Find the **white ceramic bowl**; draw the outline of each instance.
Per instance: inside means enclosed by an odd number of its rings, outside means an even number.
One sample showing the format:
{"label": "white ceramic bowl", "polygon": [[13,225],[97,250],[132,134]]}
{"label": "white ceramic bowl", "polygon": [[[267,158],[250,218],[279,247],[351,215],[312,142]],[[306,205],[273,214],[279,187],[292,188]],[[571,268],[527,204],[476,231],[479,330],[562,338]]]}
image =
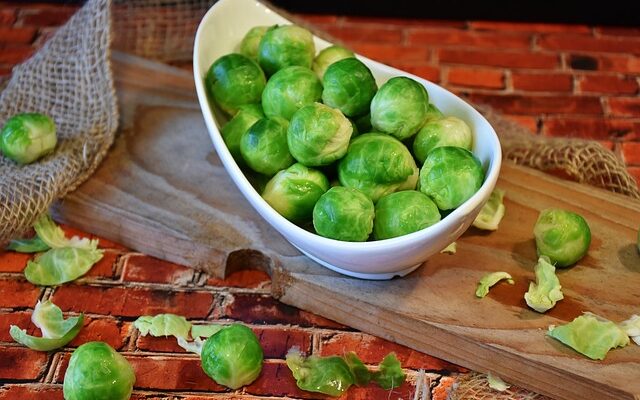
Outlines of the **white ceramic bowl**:
{"label": "white ceramic bowl", "polygon": [[[435,84],[410,74],[362,57],[358,56],[371,70],[379,86],[390,78],[396,76],[407,76],[423,84],[428,91],[430,100],[445,114],[461,118],[470,125],[474,133],[474,153],[480,160],[486,172],[485,182],[473,196],[435,225],[402,237],[370,242],[346,242],[325,238],[300,228],[280,215],[265,202],[248,181],[230,154],[219,131],[223,121],[220,115],[214,115],[205,90],[204,77],[211,64],[221,56],[236,51],[243,36],[250,28],[260,25],[291,24],[291,22],[254,0],[220,0],[209,10],[199,25],[195,40],[193,60],[193,68],[198,98],[213,143],[224,166],[239,189],[260,215],[298,249],[317,262],[340,273],[367,279],[388,279],[397,275],[403,276],[416,268],[429,257],[438,252],[455,240],[469,227],[494,188],[497,180],[501,163],[501,148],[495,132],[488,122],[471,106],[455,95]],[[317,51],[332,44],[316,37],[315,42]]]}

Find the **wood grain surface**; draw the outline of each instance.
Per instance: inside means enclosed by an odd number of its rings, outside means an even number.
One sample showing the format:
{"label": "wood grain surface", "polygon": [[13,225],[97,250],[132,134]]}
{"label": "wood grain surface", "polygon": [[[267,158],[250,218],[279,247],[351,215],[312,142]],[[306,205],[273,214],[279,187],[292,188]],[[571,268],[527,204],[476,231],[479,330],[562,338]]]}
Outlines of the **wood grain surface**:
{"label": "wood grain surface", "polygon": [[[114,66],[122,115],[121,134],[109,155],[94,176],[54,208],[58,219],[157,257],[202,269],[221,276],[226,268],[263,267],[272,271],[274,295],[286,303],[308,310],[345,324],[482,372],[492,371],[510,382],[559,399],[640,399],[640,346],[632,345],[610,352],[605,361],[591,361],[545,335],[548,325],[568,322],[586,310],[618,322],[640,312],[640,257],[634,243],[640,219],[640,203],[624,197],[558,179],[505,162],[498,187],[506,190],[506,214],[498,232],[488,233],[470,229],[459,241],[456,255],[436,255],[408,277],[384,282],[365,281],[341,276],[314,263],[302,256],[258,216],[231,182],[212,149],[194,94],[191,74],[116,53]],[[522,297],[534,275],[536,256],[532,230],[540,209],[558,206],[581,213],[591,225],[593,241],[587,256],[572,268],[558,271],[565,298],[544,316],[528,309]],[[504,270],[513,275],[516,285],[497,284],[485,299],[474,297],[476,283],[485,272]]]}

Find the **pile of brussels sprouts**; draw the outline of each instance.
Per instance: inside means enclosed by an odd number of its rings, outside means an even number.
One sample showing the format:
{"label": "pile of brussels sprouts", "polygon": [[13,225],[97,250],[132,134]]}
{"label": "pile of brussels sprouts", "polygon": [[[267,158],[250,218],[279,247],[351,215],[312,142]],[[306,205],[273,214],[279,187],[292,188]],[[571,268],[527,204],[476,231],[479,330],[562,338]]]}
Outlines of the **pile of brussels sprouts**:
{"label": "pile of brussels sprouts", "polygon": [[461,119],[443,115],[429,100],[429,96],[423,85],[407,77],[393,77],[379,88],[369,68],[348,50],[338,46],[331,46],[316,54],[312,34],[298,25],[252,27],[240,44],[240,52],[224,55],[212,64],[205,77],[205,86],[216,105],[232,118],[220,131],[228,149],[254,186],[268,203],[285,218],[324,237],[346,241],[359,241],[387,239],[415,232],[438,222],[442,216],[461,205],[479,189],[484,179],[484,172],[480,162],[471,152],[473,137],[470,127]]}

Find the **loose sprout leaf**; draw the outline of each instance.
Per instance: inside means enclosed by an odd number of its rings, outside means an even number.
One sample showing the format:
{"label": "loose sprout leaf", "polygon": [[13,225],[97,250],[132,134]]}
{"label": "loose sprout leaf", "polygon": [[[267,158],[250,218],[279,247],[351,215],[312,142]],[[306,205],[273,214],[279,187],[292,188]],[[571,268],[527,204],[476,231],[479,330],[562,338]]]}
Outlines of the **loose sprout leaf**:
{"label": "loose sprout leaf", "polygon": [[545,256],[541,256],[538,260],[535,270],[536,282],[530,282],[529,290],[526,292],[524,297],[528,306],[538,312],[543,313],[555,306],[556,302],[563,299],[560,282],[555,274],[555,267],[550,262],[549,258]]}
{"label": "loose sprout leaf", "polygon": [[29,239],[17,239],[10,241],[9,245],[7,246],[7,250],[10,250],[22,253],[29,253],[42,252],[48,250],[50,247],[41,239],[37,236]]}
{"label": "loose sprout leaf", "polygon": [[349,367],[343,358],[335,356],[329,357],[324,357],[312,356],[305,358],[297,347],[292,347],[286,356],[286,361],[287,365],[292,372],[298,387],[303,390],[307,391],[324,393],[333,396],[340,396],[355,382],[354,377]]}
{"label": "loose sprout leaf", "polygon": [[37,256],[33,261],[29,261],[24,271],[26,279],[33,284],[46,286],[53,285],[57,285],[74,280],[87,273],[95,263],[99,261],[103,256],[102,250],[71,247],[64,248],[53,248],[44,253]]}
{"label": "loose sprout leaf", "polygon": [[402,385],[406,376],[399,361],[394,353],[389,353],[379,365],[378,371],[373,374],[373,381],[377,383],[381,387],[386,390],[392,389]]}
{"label": "loose sprout leaf", "polygon": [[224,328],[224,326],[218,325],[193,325],[191,328],[191,337],[195,339],[198,338],[207,338],[213,335],[218,332]]}
{"label": "loose sprout leaf", "polygon": [[487,375],[487,381],[490,388],[499,391],[506,391],[509,387],[509,385],[504,382],[501,378],[489,372]]}
{"label": "loose sprout leaf", "polygon": [[491,194],[489,198],[474,221],[473,226],[480,229],[494,231],[498,229],[499,224],[503,217],[505,212],[505,208],[503,201],[505,191],[496,188]]}
{"label": "loose sprout leaf", "polygon": [[440,253],[455,254],[456,254],[457,249],[457,245],[456,242],[452,242],[452,243],[447,246],[447,247],[440,251]]}
{"label": "loose sprout leaf", "polygon": [[366,386],[370,382],[372,377],[371,373],[365,365],[356,354],[357,353],[351,351],[345,354],[344,359],[348,366],[352,374],[354,379],[354,383],[358,386]]}
{"label": "loose sprout leaf", "polygon": [[490,288],[501,280],[506,279],[509,284],[513,285],[514,281],[509,273],[501,271],[487,274],[481,278],[479,282],[475,293],[477,297],[481,298],[485,297],[488,293]]}
{"label": "loose sprout leaf", "polygon": [[631,318],[620,323],[619,326],[636,344],[640,345],[640,316],[634,314]]}
{"label": "loose sprout leaf", "polygon": [[62,347],[71,341],[79,332],[83,325],[83,315],[75,317],[71,317],[65,320],[59,307],[48,300],[44,302],[38,302],[34,310],[32,317],[33,322],[42,332],[42,337],[31,336],[27,334],[25,329],[21,329],[13,324],[10,328],[10,336],[17,342],[34,350],[43,351],[50,351]]}
{"label": "loose sprout leaf", "polygon": [[77,236],[67,239],[63,230],[57,225],[55,223],[48,214],[44,214],[34,223],[34,228],[39,238],[51,248],[64,248],[68,247],[79,248],[89,250],[97,250],[98,240],[91,240],[87,238],[80,238]]}
{"label": "loose sprout leaf", "polygon": [[162,336],[174,336],[178,338],[188,339],[192,324],[187,321],[185,317],[172,314],[159,314],[154,316],[141,316],[134,322],[134,326],[139,330],[141,335],[145,336],[148,334],[155,337]]}
{"label": "loose sprout leaf", "polygon": [[576,318],[571,322],[565,325],[554,327],[550,325],[548,335],[588,357],[597,360],[603,360],[609,350],[618,347],[623,347],[629,344],[629,338],[624,330],[611,321],[602,321],[592,315],[583,315]]}
{"label": "loose sprout leaf", "polygon": [[197,337],[192,341],[188,341],[184,338],[178,336],[177,341],[178,345],[185,350],[196,354],[201,355],[201,354],[205,341],[200,338],[201,337]]}

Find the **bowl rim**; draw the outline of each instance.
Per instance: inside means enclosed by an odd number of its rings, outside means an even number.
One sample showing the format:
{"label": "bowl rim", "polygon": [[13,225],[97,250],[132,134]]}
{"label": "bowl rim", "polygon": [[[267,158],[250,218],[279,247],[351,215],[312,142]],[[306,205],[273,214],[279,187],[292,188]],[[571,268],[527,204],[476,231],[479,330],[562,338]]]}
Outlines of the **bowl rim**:
{"label": "bowl rim", "polygon": [[[409,77],[424,86],[428,92],[428,85],[443,91],[468,108],[472,115],[485,122],[489,132],[491,153],[485,173],[485,178],[480,188],[468,199],[435,224],[412,233],[392,238],[360,242],[350,242],[324,237],[312,232],[308,231],[283,217],[267,203],[249,181],[232,156],[223,140],[206,91],[203,77],[206,72],[200,69],[200,53],[203,31],[213,18],[217,9],[223,5],[238,0],[220,0],[210,8],[199,23],[194,42],[193,59],[193,71],[196,89],[201,109],[215,148],[225,168],[238,188],[261,216],[274,228],[286,237],[291,234],[307,242],[312,241],[320,245],[343,251],[371,251],[418,243],[444,227],[445,222],[456,220],[460,222],[481,203],[486,202],[490,194],[488,189],[494,187],[497,181],[502,161],[502,152],[499,140],[495,130],[482,114],[460,97],[441,86],[425,79],[370,59],[354,52],[357,58],[373,71],[380,70],[392,75]],[[270,14],[291,24],[295,23],[256,0],[246,0],[261,8],[266,14]],[[325,45],[333,44],[312,33],[315,41]],[[287,230],[286,235],[281,229]],[[216,132],[214,137],[212,130]]]}

